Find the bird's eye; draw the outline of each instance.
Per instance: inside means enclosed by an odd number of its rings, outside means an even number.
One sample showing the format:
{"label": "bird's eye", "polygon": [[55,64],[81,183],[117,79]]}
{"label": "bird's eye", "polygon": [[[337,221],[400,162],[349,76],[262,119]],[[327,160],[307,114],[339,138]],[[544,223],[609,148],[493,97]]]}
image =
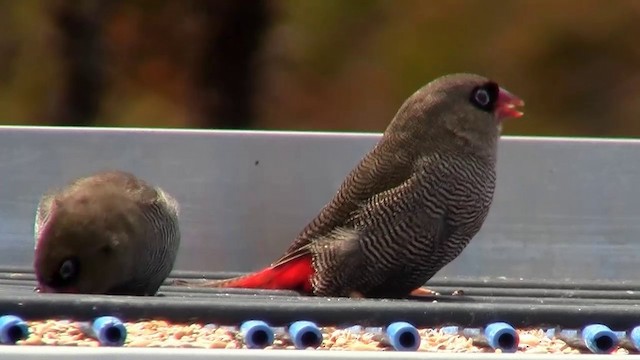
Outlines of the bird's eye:
{"label": "bird's eye", "polygon": [[480,88],[475,93],[474,98],[477,104],[483,107],[488,105],[490,101],[490,97],[486,89]]}
{"label": "bird's eye", "polygon": [[478,87],[473,90],[471,94],[471,102],[477,107],[483,110],[488,111],[492,111],[494,106],[497,99],[498,92],[498,88],[497,84],[491,82],[489,83]]}
{"label": "bird's eye", "polygon": [[67,283],[73,281],[77,276],[79,272],[79,264],[76,258],[70,258],[63,261],[60,266],[58,270],[58,276],[61,282]]}
{"label": "bird's eye", "polygon": [[59,270],[60,277],[64,280],[66,280],[74,276],[75,270],[75,265],[73,261],[71,260],[67,260],[62,263],[62,264]]}

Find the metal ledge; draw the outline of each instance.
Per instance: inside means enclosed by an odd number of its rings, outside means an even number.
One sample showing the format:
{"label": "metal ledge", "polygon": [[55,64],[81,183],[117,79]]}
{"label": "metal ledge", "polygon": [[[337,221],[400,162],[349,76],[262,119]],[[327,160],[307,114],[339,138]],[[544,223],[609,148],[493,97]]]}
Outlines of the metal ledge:
{"label": "metal ledge", "polygon": [[[269,263],[279,256],[301,229],[333,195],[345,176],[378,139],[380,134],[133,129],[17,127],[0,127],[0,171],[3,183],[0,190],[0,265],[31,266],[33,246],[33,217],[38,198],[48,187],[61,185],[73,178],[106,168],[117,168],[130,171],[171,191],[181,204],[182,247],[176,265],[176,270],[215,271],[251,271]],[[640,176],[640,140],[504,137],[499,147],[498,181],[494,204],[487,221],[478,235],[460,257],[440,272],[436,277],[480,276],[533,279],[634,280],[640,253],[640,192],[635,188]]]}

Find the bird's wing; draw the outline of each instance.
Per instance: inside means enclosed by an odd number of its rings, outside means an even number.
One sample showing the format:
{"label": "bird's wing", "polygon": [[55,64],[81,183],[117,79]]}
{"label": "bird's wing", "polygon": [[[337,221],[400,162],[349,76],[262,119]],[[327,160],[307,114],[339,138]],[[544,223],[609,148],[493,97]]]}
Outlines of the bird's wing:
{"label": "bird's wing", "polygon": [[160,204],[166,208],[170,214],[172,218],[177,219],[180,209],[179,204],[169,193],[158,187],[154,187],[157,194],[156,203]]}
{"label": "bird's wing", "polygon": [[310,255],[317,242],[327,243],[330,244],[334,242],[338,242],[353,239],[357,236],[357,232],[355,229],[351,229],[340,227],[335,229],[323,237],[307,243],[294,249],[283,256],[277,261],[271,264],[272,267],[278,266],[304,256]]}
{"label": "bird's wing", "polygon": [[48,220],[50,214],[55,194],[52,190],[43,195],[40,199],[36,210],[34,222],[34,249],[37,248],[41,233],[43,230],[44,226]]}
{"label": "bird's wing", "polygon": [[[324,234],[317,237],[289,251],[277,261],[272,264],[272,266],[277,266],[302,256],[309,255],[315,245],[315,242],[320,241],[331,246],[331,242],[338,242],[358,238],[363,231],[369,231],[370,228],[375,227],[377,219],[386,218],[393,222],[393,217],[400,216],[411,218],[410,214],[406,214],[411,208],[415,208],[415,195],[419,194],[422,183],[417,180],[416,173],[394,187],[373,195],[367,199],[363,200],[348,214],[342,217],[340,224]],[[439,215],[431,214],[436,222]]]}
{"label": "bird's wing", "polygon": [[[350,284],[354,288],[363,290],[377,286],[376,281],[389,281],[378,276],[380,273],[401,274],[398,270],[404,267],[409,256],[419,256],[423,259],[426,267],[434,267],[441,262],[430,264],[430,258],[436,255],[443,242],[450,236],[451,230],[447,223],[448,214],[447,209],[436,197],[438,183],[437,175],[425,177],[416,174],[399,186],[376,195],[364,203],[350,218],[348,224],[350,228],[357,229],[359,246],[357,251],[336,252],[334,256],[325,258],[324,268],[316,271],[330,273],[337,270],[343,282]],[[376,266],[366,265],[372,258],[366,257],[362,249],[366,249],[369,254],[376,253]],[[375,270],[375,274],[363,272]]]}
{"label": "bird's wing", "polygon": [[440,182],[436,171],[427,173],[415,174],[399,186],[375,195],[366,201],[348,220],[349,226],[360,230],[363,236],[373,235],[378,236],[389,235],[384,237],[391,239],[409,239],[414,234],[431,238],[440,231],[442,221],[447,215],[446,207],[439,198],[437,194]]}
{"label": "bird's wing", "polygon": [[159,211],[166,212],[173,220],[177,219],[179,212],[179,204],[171,195],[158,186],[154,186],[128,172],[118,171],[112,171],[106,173],[114,184],[124,187],[131,198],[142,207],[144,211],[149,210],[154,212]]}
{"label": "bird's wing", "polygon": [[344,225],[351,215],[365,201],[375,195],[398,186],[408,179],[413,171],[407,149],[392,148],[392,142],[383,138],[360,162],[348,175],[333,198],[320,212],[301,232],[290,246],[283,256],[273,264],[277,264],[298,256],[300,252],[305,253],[303,248],[313,241],[320,238],[326,238],[331,232]]}

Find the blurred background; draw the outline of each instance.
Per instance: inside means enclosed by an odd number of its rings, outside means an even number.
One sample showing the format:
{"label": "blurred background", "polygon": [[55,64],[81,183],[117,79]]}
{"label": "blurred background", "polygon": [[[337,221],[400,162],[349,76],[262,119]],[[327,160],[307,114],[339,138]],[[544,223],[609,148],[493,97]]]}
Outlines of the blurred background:
{"label": "blurred background", "polygon": [[0,125],[114,126],[379,132],[384,129],[406,97],[435,77],[452,72],[473,72],[490,77],[526,101],[526,117],[505,123],[505,135],[540,135],[640,137],[640,0],[440,0],[271,0],[229,1],[56,0],[22,1],[0,0]]}

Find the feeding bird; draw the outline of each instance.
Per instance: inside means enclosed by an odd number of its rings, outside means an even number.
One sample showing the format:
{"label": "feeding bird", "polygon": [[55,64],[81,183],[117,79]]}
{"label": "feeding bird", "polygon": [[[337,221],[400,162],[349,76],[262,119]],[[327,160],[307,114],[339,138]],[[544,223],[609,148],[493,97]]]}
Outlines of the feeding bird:
{"label": "feeding bird", "polygon": [[179,206],[176,200],[161,188],[153,186],[129,173],[121,171],[101,171],[90,176],[78,178],[61,188],[50,190],[41,197],[36,212],[34,225],[35,245],[34,267],[38,285],[36,289],[40,292],[75,293],[125,295],[154,295],[172,270],[180,244],[180,233],[178,220]]}

